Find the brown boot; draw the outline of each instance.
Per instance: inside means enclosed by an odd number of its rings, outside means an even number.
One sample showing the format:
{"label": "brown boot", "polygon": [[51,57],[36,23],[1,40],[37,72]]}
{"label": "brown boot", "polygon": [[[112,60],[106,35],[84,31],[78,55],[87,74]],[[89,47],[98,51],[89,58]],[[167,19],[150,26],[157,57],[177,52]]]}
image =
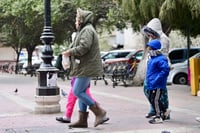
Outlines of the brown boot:
{"label": "brown boot", "polygon": [[83,112],[79,111],[79,117],[78,121],[69,125],[69,128],[74,128],[72,127],[77,128],[87,128],[88,126],[87,117],[88,119],[88,113],[90,112]]}
{"label": "brown boot", "polygon": [[94,127],[98,126],[100,124],[104,123],[104,118],[106,115],[106,111],[99,106],[99,104],[95,103],[95,105],[91,106],[90,105],[90,110],[94,113],[96,117],[95,120]]}

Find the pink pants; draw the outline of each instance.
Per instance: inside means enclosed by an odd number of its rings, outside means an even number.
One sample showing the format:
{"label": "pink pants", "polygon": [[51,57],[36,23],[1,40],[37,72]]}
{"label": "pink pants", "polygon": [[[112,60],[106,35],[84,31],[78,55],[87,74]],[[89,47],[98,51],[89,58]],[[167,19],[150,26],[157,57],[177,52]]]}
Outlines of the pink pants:
{"label": "pink pants", "polygon": [[[67,118],[71,118],[74,108],[77,98],[73,93],[73,88],[71,87],[69,91],[67,101],[65,115]],[[94,101],[96,101],[91,95],[89,88],[89,86],[86,90],[86,94],[91,97]]]}

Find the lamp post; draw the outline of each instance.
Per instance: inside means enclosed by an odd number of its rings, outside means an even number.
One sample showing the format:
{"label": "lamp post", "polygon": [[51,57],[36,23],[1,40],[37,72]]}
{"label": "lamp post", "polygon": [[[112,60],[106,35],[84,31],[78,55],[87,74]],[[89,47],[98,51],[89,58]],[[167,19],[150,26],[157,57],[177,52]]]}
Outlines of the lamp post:
{"label": "lamp post", "polygon": [[43,61],[40,67],[37,71],[38,75],[38,88],[37,86],[36,90],[35,103],[36,101],[35,112],[37,113],[41,113],[45,114],[54,113],[60,112],[60,103],[59,105],[60,97],[60,90],[58,86],[57,85],[57,75],[58,69],[57,69],[53,66],[52,65],[53,55],[53,51],[51,45],[53,42],[55,38],[52,32],[51,23],[51,0],[44,0],[44,6],[45,10],[44,19],[44,27],[43,32],[40,38],[42,41],[44,45],[42,52],[42,57],[41,57]]}

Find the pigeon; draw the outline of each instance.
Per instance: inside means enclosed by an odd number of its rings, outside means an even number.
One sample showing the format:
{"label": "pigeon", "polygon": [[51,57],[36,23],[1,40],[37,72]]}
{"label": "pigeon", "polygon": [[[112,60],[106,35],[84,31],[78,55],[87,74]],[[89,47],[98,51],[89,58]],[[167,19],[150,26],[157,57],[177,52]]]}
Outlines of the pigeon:
{"label": "pigeon", "polygon": [[170,133],[170,131],[163,131],[160,133]]}
{"label": "pigeon", "polygon": [[65,96],[63,97],[67,96],[67,94],[62,88],[61,91],[62,96]]}
{"label": "pigeon", "polygon": [[18,91],[17,87],[14,91],[14,92],[16,95]]}

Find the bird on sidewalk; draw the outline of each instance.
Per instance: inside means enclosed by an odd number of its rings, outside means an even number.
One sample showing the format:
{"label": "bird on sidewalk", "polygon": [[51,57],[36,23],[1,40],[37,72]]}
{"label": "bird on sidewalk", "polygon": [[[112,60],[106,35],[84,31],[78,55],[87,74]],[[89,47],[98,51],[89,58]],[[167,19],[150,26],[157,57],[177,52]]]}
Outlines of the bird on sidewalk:
{"label": "bird on sidewalk", "polygon": [[61,88],[61,93],[63,97],[66,97],[67,95],[67,93],[62,89]]}
{"label": "bird on sidewalk", "polygon": [[18,93],[18,89],[16,88],[14,91],[15,95],[16,94]]}

